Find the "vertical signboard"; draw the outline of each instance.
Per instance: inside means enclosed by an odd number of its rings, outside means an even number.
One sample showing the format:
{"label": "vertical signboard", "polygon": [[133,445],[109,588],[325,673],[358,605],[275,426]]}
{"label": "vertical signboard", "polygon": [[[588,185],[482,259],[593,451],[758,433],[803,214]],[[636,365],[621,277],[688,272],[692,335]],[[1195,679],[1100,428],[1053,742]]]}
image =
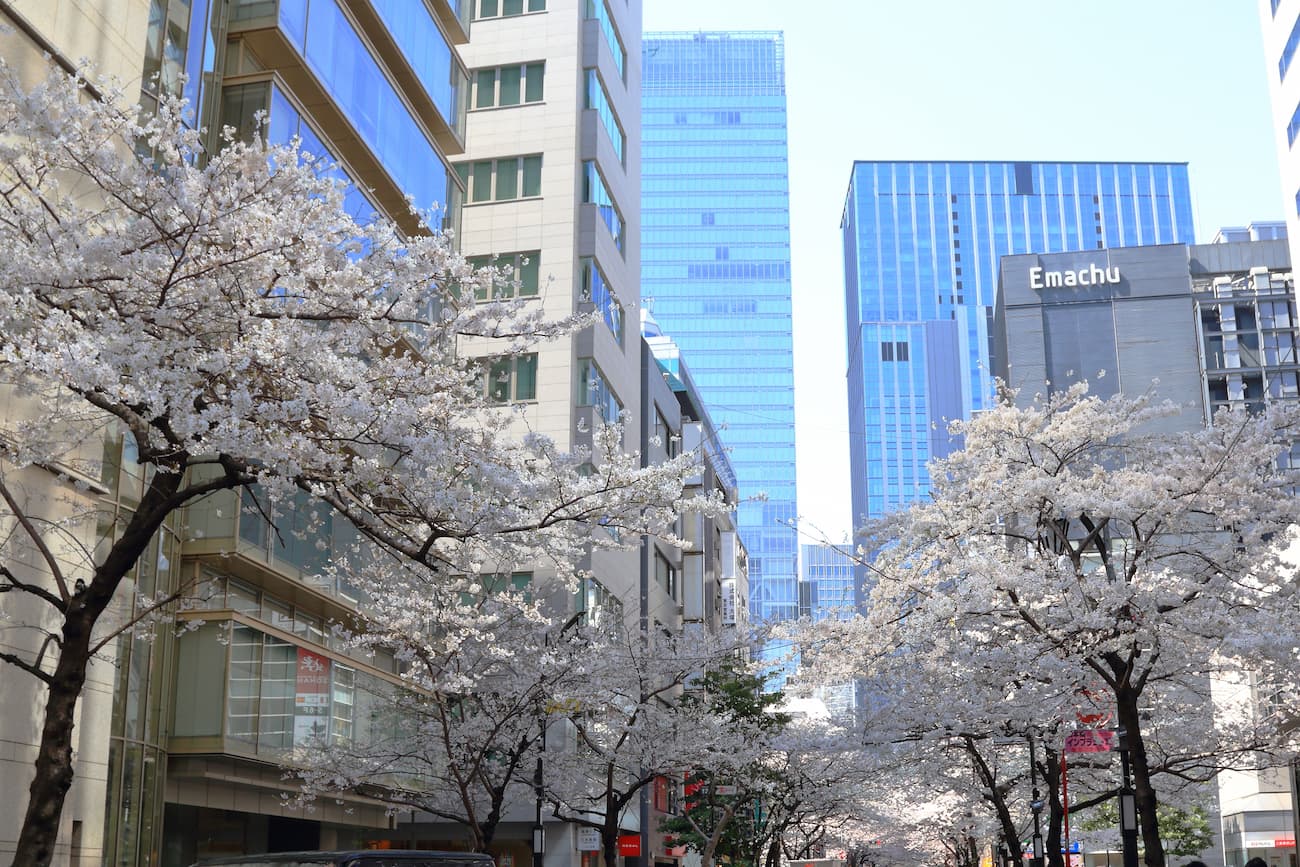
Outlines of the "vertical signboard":
{"label": "vertical signboard", "polygon": [[314,739],[322,739],[327,736],[329,717],[330,659],[300,648],[297,653],[294,725],[294,744],[299,745]]}

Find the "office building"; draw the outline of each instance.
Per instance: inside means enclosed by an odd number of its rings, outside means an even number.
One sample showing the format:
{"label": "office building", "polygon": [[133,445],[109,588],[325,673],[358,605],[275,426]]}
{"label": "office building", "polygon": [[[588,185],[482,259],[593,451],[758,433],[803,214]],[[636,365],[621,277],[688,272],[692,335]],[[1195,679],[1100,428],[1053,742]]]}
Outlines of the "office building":
{"label": "office building", "polygon": [[[857,556],[854,545],[802,544],[800,552],[799,616],[816,622],[830,617],[849,620],[859,608],[854,579]],[[837,715],[852,711],[856,705],[854,686],[850,684],[834,684],[816,688],[813,695],[823,703],[831,714]]]}
{"label": "office building", "polygon": [[[1177,244],[1042,255],[1009,256],[1002,258],[995,317],[997,374],[1021,391],[1018,401],[1027,405],[1036,393],[1066,387],[1085,378],[1096,396],[1150,394],[1183,407],[1179,414],[1153,420],[1147,430],[1176,432],[1209,424],[1218,408],[1300,400],[1300,333],[1286,233],[1281,223],[1257,223],[1248,227],[1220,230],[1213,244]],[[1224,863],[1238,867],[1256,855],[1274,865],[1285,864],[1295,845],[1288,768],[1223,772],[1216,781]],[[1270,715],[1274,704],[1292,694],[1245,672],[1233,677],[1217,675],[1210,685],[1214,708],[1206,707],[1206,724],[1213,713]],[[1296,451],[1279,459],[1295,466]]]}
{"label": "office building", "polygon": [[1297,52],[1300,48],[1300,0],[1257,0],[1263,38],[1265,74],[1269,89],[1282,189],[1282,203],[1294,262],[1300,249],[1300,149],[1296,142],[1300,135],[1300,73],[1295,64]]}
{"label": "office building", "polygon": [[648,33],[643,42],[644,72],[641,117],[644,140],[642,171],[642,297],[664,330],[672,335],[691,361],[692,370],[735,468],[741,502],[738,520],[742,540],[749,553],[751,615],[760,621],[793,618],[798,611],[795,453],[786,107],[783,34],[771,32]]}
{"label": "office building", "polygon": [[1120,246],[1192,242],[1193,234],[1187,167],[1181,163],[1088,163],[859,161],[853,165],[842,220],[844,249],[852,506],[855,523],[880,517],[928,493],[927,462],[952,450],[946,423],[988,405],[993,386],[989,331],[1000,256],[1019,253],[1088,250]]}

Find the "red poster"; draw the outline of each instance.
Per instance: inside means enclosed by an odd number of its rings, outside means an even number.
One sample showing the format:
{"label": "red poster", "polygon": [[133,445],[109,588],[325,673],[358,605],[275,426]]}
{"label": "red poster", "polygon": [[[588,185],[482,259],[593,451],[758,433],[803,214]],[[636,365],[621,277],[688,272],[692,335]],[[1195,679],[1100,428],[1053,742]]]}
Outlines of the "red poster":
{"label": "red poster", "polygon": [[297,651],[294,727],[294,745],[302,744],[314,739],[324,738],[328,731],[330,696],[330,669],[331,661],[327,658],[300,648]]}
{"label": "red poster", "polygon": [[641,837],[638,833],[633,835],[621,835],[617,838],[618,850],[618,854],[622,856],[641,856]]}

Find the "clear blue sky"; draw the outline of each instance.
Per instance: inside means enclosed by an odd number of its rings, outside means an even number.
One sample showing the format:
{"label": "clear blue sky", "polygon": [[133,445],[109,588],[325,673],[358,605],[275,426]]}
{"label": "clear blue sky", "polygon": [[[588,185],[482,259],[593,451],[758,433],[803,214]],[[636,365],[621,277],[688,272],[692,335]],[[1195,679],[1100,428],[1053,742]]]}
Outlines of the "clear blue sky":
{"label": "clear blue sky", "polygon": [[1119,160],[1188,161],[1198,240],[1208,241],[1219,227],[1282,218],[1283,210],[1256,4],[1247,0],[756,0],[644,0],[644,30],[784,30],[789,122],[799,501],[804,531],[841,541],[850,529],[842,260],[839,224],[851,164],[854,159]]}

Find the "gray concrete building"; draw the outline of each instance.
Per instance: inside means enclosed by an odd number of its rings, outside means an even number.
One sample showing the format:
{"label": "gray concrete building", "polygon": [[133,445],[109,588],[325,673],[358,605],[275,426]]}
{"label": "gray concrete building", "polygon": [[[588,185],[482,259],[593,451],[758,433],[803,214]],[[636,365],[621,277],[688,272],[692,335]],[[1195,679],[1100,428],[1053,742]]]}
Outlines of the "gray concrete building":
{"label": "gray concrete building", "polygon": [[1297,398],[1296,325],[1287,240],[1226,240],[1272,233],[1273,224],[1242,230],[1224,230],[1218,243],[1198,245],[1176,244],[1002,257],[994,315],[993,370],[1008,386],[1021,390],[1022,400],[1086,379],[1098,396],[1152,394],[1185,407],[1181,415],[1160,421],[1172,430],[1208,422],[1216,408],[1234,402]]}

